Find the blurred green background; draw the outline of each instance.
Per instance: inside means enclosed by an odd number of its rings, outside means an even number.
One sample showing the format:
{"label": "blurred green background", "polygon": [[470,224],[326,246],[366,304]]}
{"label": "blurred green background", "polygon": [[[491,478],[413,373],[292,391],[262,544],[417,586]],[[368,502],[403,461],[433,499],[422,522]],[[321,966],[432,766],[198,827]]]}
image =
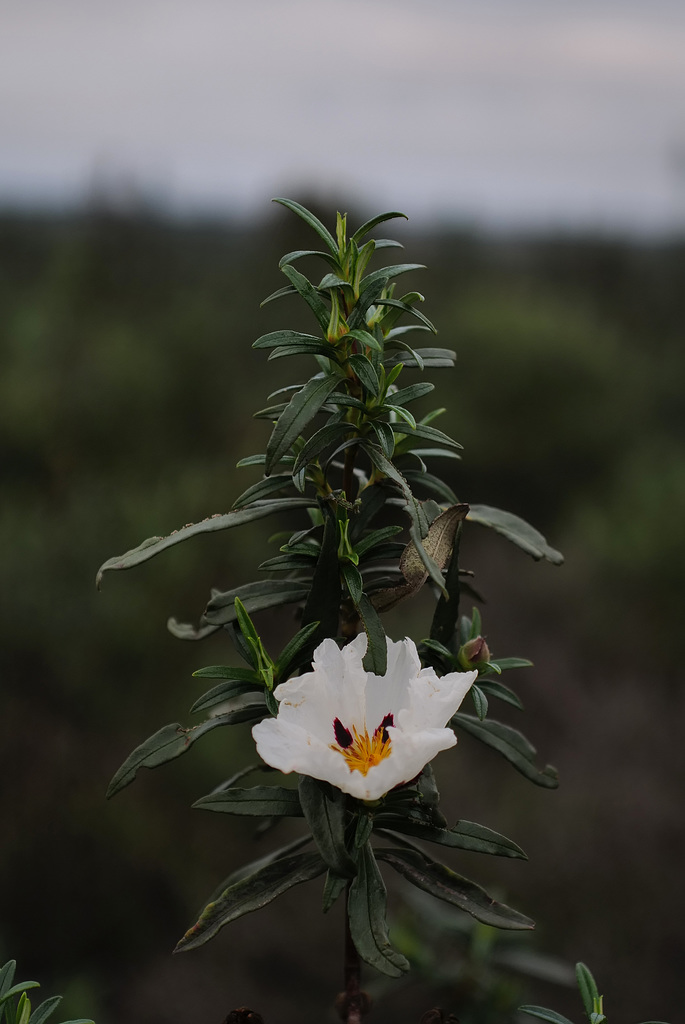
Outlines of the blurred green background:
{"label": "blurred green background", "polygon": [[[233,468],[239,458],[263,450],[269,425],[250,418],[272,389],[308,373],[306,360],[270,363],[249,347],[256,336],[278,327],[313,327],[292,299],[259,309],[260,299],[281,285],[276,263],[283,252],[312,244],[306,229],[279,213],[248,232],[242,225],[164,220],[150,212],[118,217],[102,208],[78,216],[0,215],[0,346],[2,789],[0,864],[0,961],[16,956],[20,971],[67,995],[63,1016],[93,1016],[99,1024],[183,1024],[219,1021],[237,1004],[253,1005],[269,1024],[335,1019],[328,1007],[340,987],[341,908],[322,919],[316,882],[229,927],[205,949],[171,960],[170,951],[214,886],[244,859],[287,839],[289,826],[255,841],[250,823],[191,810],[189,805],[252,756],[248,728],[214,732],[182,760],[147,774],[108,805],[103,796],[110,777],[133,747],[167,721],[189,723],[188,708],[203,689],[191,671],[233,656],[225,640],[180,643],[164,629],[167,615],[196,620],[212,585],[226,588],[255,577],[275,521],[195,540],[94,589],[97,565],[148,537],[227,509],[257,473]],[[463,854],[450,862],[538,920],[536,948],[593,967],[612,1020],[679,1019],[683,954],[682,686],[679,654],[685,570],[684,370],[685,243],[632,243],[599,237],[492,237],[458,228],[424,234],[398,227],[409,260],[429,265],[407,282],[427,295],[425,310],[459,358],[456,371],[433,371],[444,427],[466,447],[451,481],[461,500],[499,505],[531,520],[568,557],[564,568],[539,565],[475,525],[466,531],[463,561],[487,596],[483,624],[494,653],[532,657],[537,667],[509,678],[524,699],[526,715],[498,706],[496,716],[521,727],[562,774],[557,793],[532,788],[503,761],[465,739],[436,763],[449,813],[480,821],[518,840],[531,857],[527,865]],[[409,988],[392,987],[368,1020],[411,1022],[436,1002],[458,1011],[457,995],[423,977]],[[428,594],[388,618],[391,635],[425,636],[432,604]],[[521,997],[580,1018],[575,994],[537,982],[521,986]],[[258,619],[273,644],[294,626],[287,612]]]}

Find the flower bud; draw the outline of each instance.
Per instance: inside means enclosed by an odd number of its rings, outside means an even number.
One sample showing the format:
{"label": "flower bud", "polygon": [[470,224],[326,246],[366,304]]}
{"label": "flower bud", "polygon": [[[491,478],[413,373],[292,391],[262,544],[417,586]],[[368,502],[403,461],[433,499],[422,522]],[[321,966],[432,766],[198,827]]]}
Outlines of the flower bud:
{"label": "flower bud", "polygon": [[458,655],[458,660],[461,666],[468,670],[487,665],[489,663],[491,656],[487,643],[481,635],[466,642],[461,648]]}

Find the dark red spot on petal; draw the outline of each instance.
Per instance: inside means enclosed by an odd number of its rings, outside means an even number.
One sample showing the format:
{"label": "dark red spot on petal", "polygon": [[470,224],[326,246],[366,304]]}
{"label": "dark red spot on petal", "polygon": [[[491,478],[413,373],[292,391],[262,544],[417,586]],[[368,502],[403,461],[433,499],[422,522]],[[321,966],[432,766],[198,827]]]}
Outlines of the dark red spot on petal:
{"label": "dark red spot on petal", "polygon": [[387,713],[384,717],[373,735],[376,735],[382,731],[382,736],[383,742],[387,742],[389,738],[387,731],[387,726],[394,727],[394,715],[391,713]]}
{"label": "dark red spot on petal", "polygon": [[341,748],[346,749],[352,744],[352,734],[342,723],[339,718],[336,718],[333,724],[336,741]]}

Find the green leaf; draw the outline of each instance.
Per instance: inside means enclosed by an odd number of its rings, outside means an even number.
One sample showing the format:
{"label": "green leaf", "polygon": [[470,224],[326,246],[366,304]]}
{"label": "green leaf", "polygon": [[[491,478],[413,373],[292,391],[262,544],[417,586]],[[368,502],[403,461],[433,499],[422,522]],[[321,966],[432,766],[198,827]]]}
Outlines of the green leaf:
{"label": "green leaf", "polygon": [[452,350],[430,347],[419,349],[412,349],[412,355],[407,355],[403,352],[389,353],[384,360],[384,366],[389,367],[401,363],[410,368],[415,367],[422,368],[416,358],[417,355],[425,367],[436,368],[450,368],[455,365],[456,353]]}
{"label": "green leaf", "polygon": [[477,739],[501,753],[518,771],[535,784],[548,788],[556,788],[558,784],[558,774],[555,768],[550,765],[541,770],[535,763],[536,749],[518,730],[492,719],[488,719],[482,722],[473,716],[458,712],[451,720],[450,724],[454,727],[459,727]]}
{"label": "green leaf", "polygon": [[518,1011],[543,1020],[551,1024],[573,1024],[570,1020],[564,1016],[552,1010],[537,1006],[531,1005],[518,1006]]}
{"label": "green leaf", "polygon": [[[364,330],[367,326],[367,321],[366,317],[370,307],[376,304],[386,284],[386,278],[372,280],[370,283],[365,283],[364,287],[360,294],[358,299],[348,318],[348,327],[353,331],[360,329]],[[378,346],[371,346],[377,349]]]}
{"label": "green leaf", "polygon": [[430,382],[420,382],[400,389],[387,398],[396,406],[402,406],[425,396],[434,390],[435,385]]}
{"label": "green leaf", "polygon": [[248,682],[237,680],[229,680],[218,684],[196,700],[190,710],[191,715],[204,711],[249,692],[259,693],[263,688],[263,683],[255,681]]}
{"label": "green leaf", "polygon": [[533,662],[527,659],[514,657],[506,658],[500,658],[498,657],[492,661],[499,667],[501,671],[517,668],[529,667],[533,667]]}
{"label": "green leaf", "polygon": [[315,638],[321,622],[317,620],[300,629],[296,635],[285,646],[275,664],[275,676],[279,682],[287,679],[293,670],[305,661],[311,661],[311,655],[316,645]]}
{"label": "green leaf", "polygon": [[383,527],[373,531],[356,543],[355,550],[360,559],[375,547],[402,532],[402,527],[398,525],[390,525],[392,526]]}
{"label": "green leaf", "polygon": [[40,987],[40,983],[33,981],[25,981],[13,985],[0,995],[0,1005],[14,996],[30,989]]}
{"label": "green leaf", "polygon": [[249,614],[268,608],[301,601],[305,599],[309,592],[309,583],[301,580],[264,580],[242,585],[232,590],[213,594],[204,612],[204,620],[214,626],[221,626],[236,621],[235,598],[240,599]]}
{"label": "green leaf", "polygon": [[[391,219],[408,219],[404,213],[394,211],[377,215],[366,222],[352,235],[352,239],[358,244],[364,236],[379,224],[387,221]],[[382,240],[378,240],[376,244],[377,248]]]}
{"label": "green leaf", "polygon": [[30,1024],[43,1024],[52,1014],[62,1000],[62,996],[54,996],[41,1003],[33,1012],[28,1019]]}
{"label": "green leaf", "polygon": [[496,697],[520,710],[523,710],[523,704],[515,693],[508,687],[496,680],[479,678],[478,685],[481,690],[488,695]]}
{"label": "green leaf", "polygon": [[[413,430],[408,424],[402,423],[397,423],[392,425],[395,431],[404,435],[411,440],[416,437],[453,448],[462,450],[463,446],[438,429],[418,423]],[[402,449],[406,450],[406,444],[402,441]]]}
{"label": "green leaf", "polygon": [[478,885],[454,872],[446,866],[434,861],[424,853],[416,849],[389,849],[384,848],[376,850],[376,856],[388,863],[414,885],[444,901],[458,907],[485,924],[504,929],[526,930],[534,928],[533,921],[509,907],[494,900]]}
{"label": "green leaf", "polygon": [[377,305],[386,306],[410,313],[424,325],[433,333],[437,333],[437,330],[427,317],[408,302],[401,300],[386,298],[382,298],[377,301]]}
{"label": "green leaf", "polygon": [[379,444],[385,456],[390,460],[393,456],[395,448],[395,438],[393,430],[391,426],[388,422],[380,420],[371,420],[371,426],[376,435]]}
{"label": "green leaf", "polygon": [[387,666],[387,645],[385,632],[380,618],[367,594],[362,594],[360,601],[356,606],[367,636],[367,650],[363,660],[363,666],[365,670],[381,676],[386,674]]}
{"label": "green leaf", "polygon": [[351,289],[352,287],[351,283],[336,272],[328,274],[321,280],[317,286],[318,291],[344,287],[345,288]]}
{"label": "green leaf", "polygon": [[[16,960],[11,959],[7,961],[0,969],[0,1001],[5,998],[8,991],[13,982],[16,969]],[[40,983],[30,983],[37,986]]]}
{"label": "green leaf", "polygon": [[268,361],[273,361],[282,358],[300,354],[313,355],[321,355],[339,364],[339,357],[332,345],[326,341],[310,342],[300,341],[302,342],[293,342],[287,345],[281,346],[271,351],[268,357]]}
{"label": "green leaf", "polygon": [[362,283],[364,290],[380,282],[386,282],[391,279],[405,273],[420,269],[426,269],[425,265],[419,264],[403,264],[384,267],[372,272],[363,279]]}
{"label": "green leaf", "polygon": [[596,983],[588,967],[582,961],[575,964],[575,974],[578,987],[584,1006],[586,1014],[589,1016],[595,1011],[595,1000],[599,1000],[599,994]]}
{"label": "green leaf", "polygon": [[345,888],[349,879],[337,875],[329,869],[324,886],[323,897],[323,912],[327,914]]}
{"label": "green leaf", "polygon": [[361,329],[351,329],[346,336],[346,340],[351,338],[372,349],[373,350],[381,352],[383,351],[383,345],[378,341],[374,335],[367,330]]}
{"label": "green leaf", "polygon": [[428,522],[420,502],[415,498],[407,481],[391,460],[387,458],[378,446],[367,442],[364,447],[374,465],[379,470],[399,487],[407,502],[407,511],[411,518],[421,537],[425,537],[428,532]]}
{"label": "green leaf", "polygon": [[307,256],[316,256],[323,259],[335,270],[339,269],[339,264],[337,259],[328,253],[316,250],[296,250],[284,255],[279,262],[279,270],[286,264],[292,263],[301,258]]}
{"label": "green leaf", "polygon": [[281,816],[302,817],[303,813],[297,791],[279,786],[254,786],[246,788],[230,788],[211,793],[197,800],[192,806],[195,808],[240,815],[261,816]]}
{"label": "green leaf", "polygon": [[311,831],[320,853],[329,868],[342,877],[351,877],[355,872],[355,866],[345,846],[346,806],[346,797],[341,791],[325,783],[307,776],[301,776],[299,783],[299,799],[305,819]]}
{"label": "green leaf", "polygon": [[312,213],[303,206],[295,201],[286,198],[276,197],[272,201],[282,205],[298,215],[315,231],[328,247],[333,255],[337,259],[338,251],[338,247],[336,242],[332,235],[319,219]]}
{"label": "green leaf", "polygon": [[456,848],[484,854],[521,859],[528,859],[522,849],[510,839],[484,826],[463,819],[451,828],[441,828],[436,825],[419,821],[414,818],[399,814],[394,815],[378,814],[376,818],[376,826],[381,829],[400,833],[450,848]]}
{"label": "green leaf", "polygon": [[278,289],[265,298],[260,304],[260,308],[274,300],[289,295],[296,295],[297,291],[293,286],[289,285]]}
{"label": "green leaf", "polygon": [[215,666],[207,666],[197,670],[192,673],[193,678],[204,678],[228,680],[238,680],[249,683],[259,683],[259,678],[254,672],[249,669],[243,669],[238,667],[217,665]]}
{"label": "green leaf", "polygon": [[262,349],[277,348],[293,342],[313,342],[320,345],[322,341],[321,337],[286,329],[274,331],[261,336],[252,344],[252,348],[257,349]]}
{"label": "green leaf", "polygon": [[458,499],[452,489],[439,478],[427,472],[423,473],[409,470],[405,470],[404,474],[408,482],[412,485],[424,489],[429,493],[433,494],[442,501],[445,501],[452,505],[458,504]]}
{"label": "green leaf", "polygon": [[313,549],[311,554],[304,555],[300,554],[291,554],[285,553],[267,560],[258,566],[259,571],[278,572],[289,572],[306,570],[310,572],[315,563],[317,552]]}
{"label": "green leaf", "polygon": [[263,499],[272,494],[293,486],[292,474],[266,477],[247,488],[236,500],[233,505],[234,510],[250,504],[255,501]]}
{"label": "green leaf", "polygon": [[186,951],[200,946],[217,934],[222,927],[248,913],[260,909],[294,886],[315,878],[326,870],[326,865],[318,853],[298,853],[276,859],[251,874],[228,886],[217,899],[207,904],[196,924],[191,927],[177,945],[174,952]]}
{"label": "green leaf", "polygon": [[350,932],[356,949],[364,961],[390,977],[398,977],[409,969],[409,964],[405,957],[392,947],[389,940],[386,918],[387,893],[371,847],[367,844],[361,853],[358,872],[350,887],[348,899],[348,909]]}
{"label": "green leaf", "polygon": [[168,548],[198,534],[218,531],[232,528],[270,515],[276,512],[283,512],[297,509],[314,507],[316,503],[315,499],[293,497],[260,502],[246,508],[224,514],[216,514],[198,523],[190,524],[166,537],[152,537],[145,540],[137,547],[121,555],[108,559],[99,569],[96,579],[96,584],[99,590],[105,571],[129,569],[148,560]]}
{"label": "green leaf", "polygon": [[484,692],[474,683],[471,687],[470,692],[478,719],[482,721],[486,718],[488,710],[488,701]]}
{"label": "green leaf", "polygon": [[328,447],[337,440],[340,435],[346,433],[355,434],[356,430],[353,425],[348,422],[333,421],[326,424],[314,433],[303,446],[298,455],[293,469],[294,473],[314,460]]}
{"label": "green leaf", "polygon": [[291,265],[286,265],[282,268],[282,273],[286,276],[312,310],[323,332],[327,335],[330,318],[330,311],[316,289],[308,279]]}
{"label": "green leaf", "polygon": [[194,727],[185,729],[178,723],[172,723],[163,727],[137,747],[127,758],[112,778],[106,794],[108,799],[133,782],[140,768],[153,768],[166,763],[182,755],[202,736],[218,727],[256,719],[255,708],[213,717]]}
{"label": "green leaf", "polygon": [[360,572],[354,565],[349,562],[345,562],[341,564],[341,569],[345,583],[354,604],[357,606],[362,599],[364,582]]}
{"label": "green leaf", "polygon": [[564,560],[563,555],[558,551],[550,547],[542,534],[524,520],[513,514],[499,509],[484,505],[472,505],[467,520],[490,527],[529,554],[536,560],[545,559],[556,565],[561,565]]}
{"label": "green leaf", "polygon": [[280,458],[286,454],[303,429],[316,415],[340,379],[330,374],[329,376],[311,378],[299,392],[294,395],[275,426],[267,446],[267,459],[264,473],[268,476]]}
{"label": "green leaf", "polygon": [[318,620],[319,626],[312,638],[312,650],[325,638],[338,635],[341,589],[338,555],[338,524],[329,503],[321,502],[320,508],[324,521],[323,538],[313,578],[303,613],[302,622],[305,626]]}
{"label": "green leaf", "polygon": [[380,394],[380,384],[377,373],[369,359],[364,354],[354,354],[349,357],[348,361],[356,375],[367,390],[377,398]]}

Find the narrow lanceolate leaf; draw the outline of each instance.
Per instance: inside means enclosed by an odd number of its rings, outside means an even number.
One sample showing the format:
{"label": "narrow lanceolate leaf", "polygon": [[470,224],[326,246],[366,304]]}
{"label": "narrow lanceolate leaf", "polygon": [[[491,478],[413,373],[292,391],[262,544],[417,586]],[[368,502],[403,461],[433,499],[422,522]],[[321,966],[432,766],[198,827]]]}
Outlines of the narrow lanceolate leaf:
{"label": "narrow lanceolate leaf", "polygon": [[239,815],[260,816],[285,816],[302,817],[302,810],[297,790],[276,786],[254,786],[247,788],[230,788],[209,794],[197,800],[192,806],[196,808]]}
{"label": "narrow lanceolate leaf", "polygon": [[268,357],[268,361],[273,361],[282,358],[302,354],[319,356],[323,356],[337,363],[340,361],[338,355],[332,346],[328,343],[321,340],[317,342],[312,342],[306,341],[294,342],[272,349]]}
{"label": "narrow lanceolate leaf", "polygon": [[190,714],[196,714],[235,698],[247,693],[260,693],[264,685],[253,681],[248,682],[239,680],[226,680],[211,689],[195,701],[190,710]]}
{"label": "narrow lanceolate leaf", "polygon": [[588,967],[583,962],[578,962],[575,967],[576,981],[579,989],[586,1013],[589,1017],[595,1010],[595,1000],[599,1000],[599,992],[594,978]]}
{"label": "narrow lanceolate leaf", "polygon": [[282,273],[286,276],[312,310],[322,330],[327,333],[330,317],[330,311],[317,290],[308,279],[291,265],[286,265],[282,268]]}
{"label": "narrow lanceolate leaf", "polygon": [[394,404],[392,405],[402,406],[425,396],[433,391],[435,386],[430,382],[420,382],[400,389],[393,394],[388,396],[388,400]]}
{"label": "narrow lanceolate leaf", "polygon": [[[376,216],[366,222],[352,235],[352,239],[358,244],[360,243],[362,238],[375,227],[379,224],[387,221],[391,219],[408,219],[405,213],[390,211]],[[377,248],[380,241],[376,241]]]}
{"label": "narrow lanceolate leaf", "polygon": [[[460,450],[463,446],[438,429],[418,423],[413,430],[406,422],[392,424],[393,428],[396,432],[404,434],[409,441],[418,438],[422,439]],[[407,443],[403,441],[403,448],[407,448]]]}
{"label": "narrow lanceolate leaf", "polygon": [[337,421],[327,423],[312,435],[302,448],[298,455],[292,473],[297,473],[301,468],[318,458],[321,453],[339,439],[340,435],[347,432],[351,434],[356,433],[356,429],[348,422]]}
{"label": "narrow lanceolate leaf", "polygon": [[513,514],[493,507],[482,505],[472,505],[468,520],[490,527],[529,554],[536,560],[545,559],[556,565],[562,564],[564,560],[563,555],[558,551],[549,546],[544,536],[524,520]]}
{"label": "narrow lanceolate leaf", "polygon": [[367,636],[367,650],[363,660],[363,666],[367,672],[372,672],[377,675],[385,675],[387,668],[387,646],[385,632],[380,618],[370,599],[366,594],[362,594],[361,598],[356,606]]}
{"label": "narrow lanceolate leaf", "polygon": [[246,506],[257,500],[261,500],[267,498],[268,496],[292,486],[292,474],[284,475],[279,474],[271,477],[266,477],[247,488],[234,502],[233,508],[236,509]]}
{"label": "narrow lanceolate leaf", "polygon": [[364,447],[374,465],[386,476],[399,487],[407,503],[407,510],[421,537],[426,537],[429,525],[421,505],[414,496],[408,483],[392,461],[387,458],[379,446],[366,442]]}
{"label": "narrow lanceolate leaf", "polygon": [[451,720],[450,724],[463,730],[499,752],[520,772],[532,782],[546,788],[556,788],[558,784],[558,774],[554,766],[548,765],[543,769],[538,768],[535,762],[536,749],[518,730],[497,721],[490,719],[481,722],[476,717],[459,712]]}
{"label": "narrow lanceolate leaf", "polygon": [[355,605],[358,605],[362,598],[364,583],[362,576],[357,567],[348,562],[342,564],[341,568],[343,577],[349,593]]}
{"label": "narrow lanceolate leaf", "polygon": [[337,875],[329,869],[326,878],[323,895],[322,906],[323,912],[327,913],[347,886],[348,879]]}
{"label": "narrow lanceolate leaf", "polygon": [[319,344],[323,341],[321,337],[290,330],[280,330],[268,333],[258,338],[252,345],[253,348],[258,349],[276,348],[294,342],[315,342]]}
{"label": "narrow lanceolate leaf", "polygon": [[489,704],[485,694],[481,688],[474,683],[471,688],[470,693],[478,719],[483,722],[487,716]]}
{"label": "narrow lanceolate leaf", "polygon": [[362,284],[364,290],[377,282],[385,282],[404,273],[420,269],[426,269],[425,265],[417,264],[403,264],[384,267],[372,272],[363,279]]}
{"label": "narrow lanceolate leaf", "polygon": [[325,403],[328,396],[334,389],[340,378],[330,375],[319,378],[313,378],[305,384],[301,391],[295,394],[275,426],[267,447],[265,473],[268,476],[280,458],[288,452],[292,444]]}
{"label": "narrow lanceolate leaf", "polygon": [[[182,755],[202,736],[218,727],[238,723],[255,719],[255,709],[253,708],[217,716],[206,721],[192,728],[183,728],[178,722],[164,726],[135,749],[128,757],[112,778],[106,794],[109,799],[131,783],[135,778],[140,768],[153,768],[168,762]],[[258,716],[263,718],[265,710]]]}
{"label": "narrow lanceolate leaf", "polygon": [[520,710],[523,710],[523,704],[513,690],[496,680],[490,679],[479,679],[478,684],[479,688],[489,696],[493,696],[515,707]]}
{"label": "narrow lanceolate leaf", "polygon": [[449,368],[454,366],[456,361],[456,353],[452,350],[432,347],[410,350],[410,353],[401,352],[388,354],[383,361],[387,368],[402,362],[408,368],[417,367],[422,368],[420,364],[426,367],[435,368]]}
{"label": "narrow lanceolate leaf", "polygon": [[518,1011],[548,1022],[548,1024],[574,1024],[568,1018],[552,1010],[533,1005],[523,1005],[518,1007]]}
{"label": "narrow lanceolate leaf", "polygon": [[337,259],[329,253],[316,250],[297,250],[286,254],[279,260],[279,269],[286,265],[306,256],[316,256],[324,259],[336,271],[339,267]]}
{"label": "narrow lanceolate leaf", "polygon": [[375,368],[367,357],[361,354],[354,354],[349,358],[348,362],[363,385],[365,389],[378,398],[380,392],[380,383]]}
{"label": "narrow lanceolate leaf", "polygon": [[494,900],[478,885],[454,872],[448,867],[433,860],[421,851],[414,849],[389,849],[383,848],[376,851],[376,856],[389,864],[415,886],[463,910],[483,923],[499,928],[517,930],[528,930],[534,927],[533,921],[515,910]]}
{"label": "narrow lanceolate leaf", "polygon": [[450,848],[455,848],[492,855],[523,859],[527,859],[526,854],[516,843],[504,836],[486,827],[470,821],[461,820],[453,828],[442,828],[421,822],[409,817],[398,815],[376,815],[376,826],[385,830],[390,830]]}
{"label": "narrow lanceolate leaf", "polygon": [[311,660],[311,656],[316,645],[315,638],[321,622],[316,620],[302,628],[287,644],[276,661],[275,670],[276,677],[279,681],[287,679],[291,672],[301,664]]}
{"label": "narrow lanceolate leaf", "polygon": [[337,258],[338,252],[338,247],[336,242],[332,235],[319,219],[312,213],[303,206],[295,201],[281,197],[277,197],[272,200],[295,213],[313,229],[325,243],[335,258]]}
{"label": "narrow lanceolate leaf", "polygon": [[346,797],[341,791],[325,783],[307,776],[301,776],[299,784],[299,801],[305,818],[320,852],[328,868],[343,877],[352,877],[355,872],[355,866],[345,846],[346,806]]}
{"label": "narrow lanceolate leaf", "polygon": [[265,609],[304,600],[309,592],[309,582],[297,580],[265,580],[243,585],[226,592],[215,593],[211,598],[204,613],[204,620],[214,626],[222,626],[235,621],[237,617],[234,599],[239,598],[249,614]]}
{"label": "narrow lanceolate leaf", "polygon": [[437,330],[427,317],[408,302],[396,299],[384,298],[386,299],[379,299],[377,304],[394,308],[409,313],[415,317],[423,324],[430,329],[432,333],[437,333]]}
{"label": "narrow lanceolate leaf", "polygon": [[106,571],[128,569],[144,562],[170,547],[199,534],[229,529],[270,515],[274,513],[316,506],[315,498],[294,497],[269,500],[257,502],[248,507],[224,514],[216,514],[198,523],[188,525],[166,537],[151,537],[144,541],[137,547],[121,555],[108,559],[99,569],[96,579],[96,584],[99,589],[103,575]]}
{"label": "narrow lanceolate leaf", "polygon": [[62,1000],[62,996],[54,996],[44,1001],[36,1008],[28,1019],[30,1024],[44,1024],[52,1014]]}
{"label": "narrow lanceolate leaf", "polygon": [[302,619],[303,626],[307,626],[318,620],[319,626],[311,637],[312,650],[327,637],[338,635],[341,589],[338,555],[338,527],[336,518],[329,503],[321,503],[320,509],[324,519],[323,538],[312,582],[304,609]]}
{"label": "narrow lanceolate leaf", "polygon": [[409,964],[405,957],[392,947],[389,940],[386,917],[387,893],[371,847],[367,845],[361,853],[358,873],[351,885],[348,898],[348,910],[350,931],[356,949],[363,960],[381,972],[391,977],[398,977],[409,969]]}
{"label": "narrow lanceolate leaf", "polygon": [[[386,279],[376,279],[365,285],[348,319],[348,327],[353,331],[364,330],[367,326],[367,314],[369,310],[378,300],[386,284]],[[378,349],[379,346],[371,345],[372,348]]]}
{"label": "narrow lanceolate leaf", "polygon": [[326,870],[326,865],[318,853],[296,853],[272,861],[265,866],[231,885],[206,906],[196,924],[191,927],[177,945],[174,952],[186,951],[200,946],[217,934],[222,927],[248,913],[260,909],[294,886],[315,878]]}

